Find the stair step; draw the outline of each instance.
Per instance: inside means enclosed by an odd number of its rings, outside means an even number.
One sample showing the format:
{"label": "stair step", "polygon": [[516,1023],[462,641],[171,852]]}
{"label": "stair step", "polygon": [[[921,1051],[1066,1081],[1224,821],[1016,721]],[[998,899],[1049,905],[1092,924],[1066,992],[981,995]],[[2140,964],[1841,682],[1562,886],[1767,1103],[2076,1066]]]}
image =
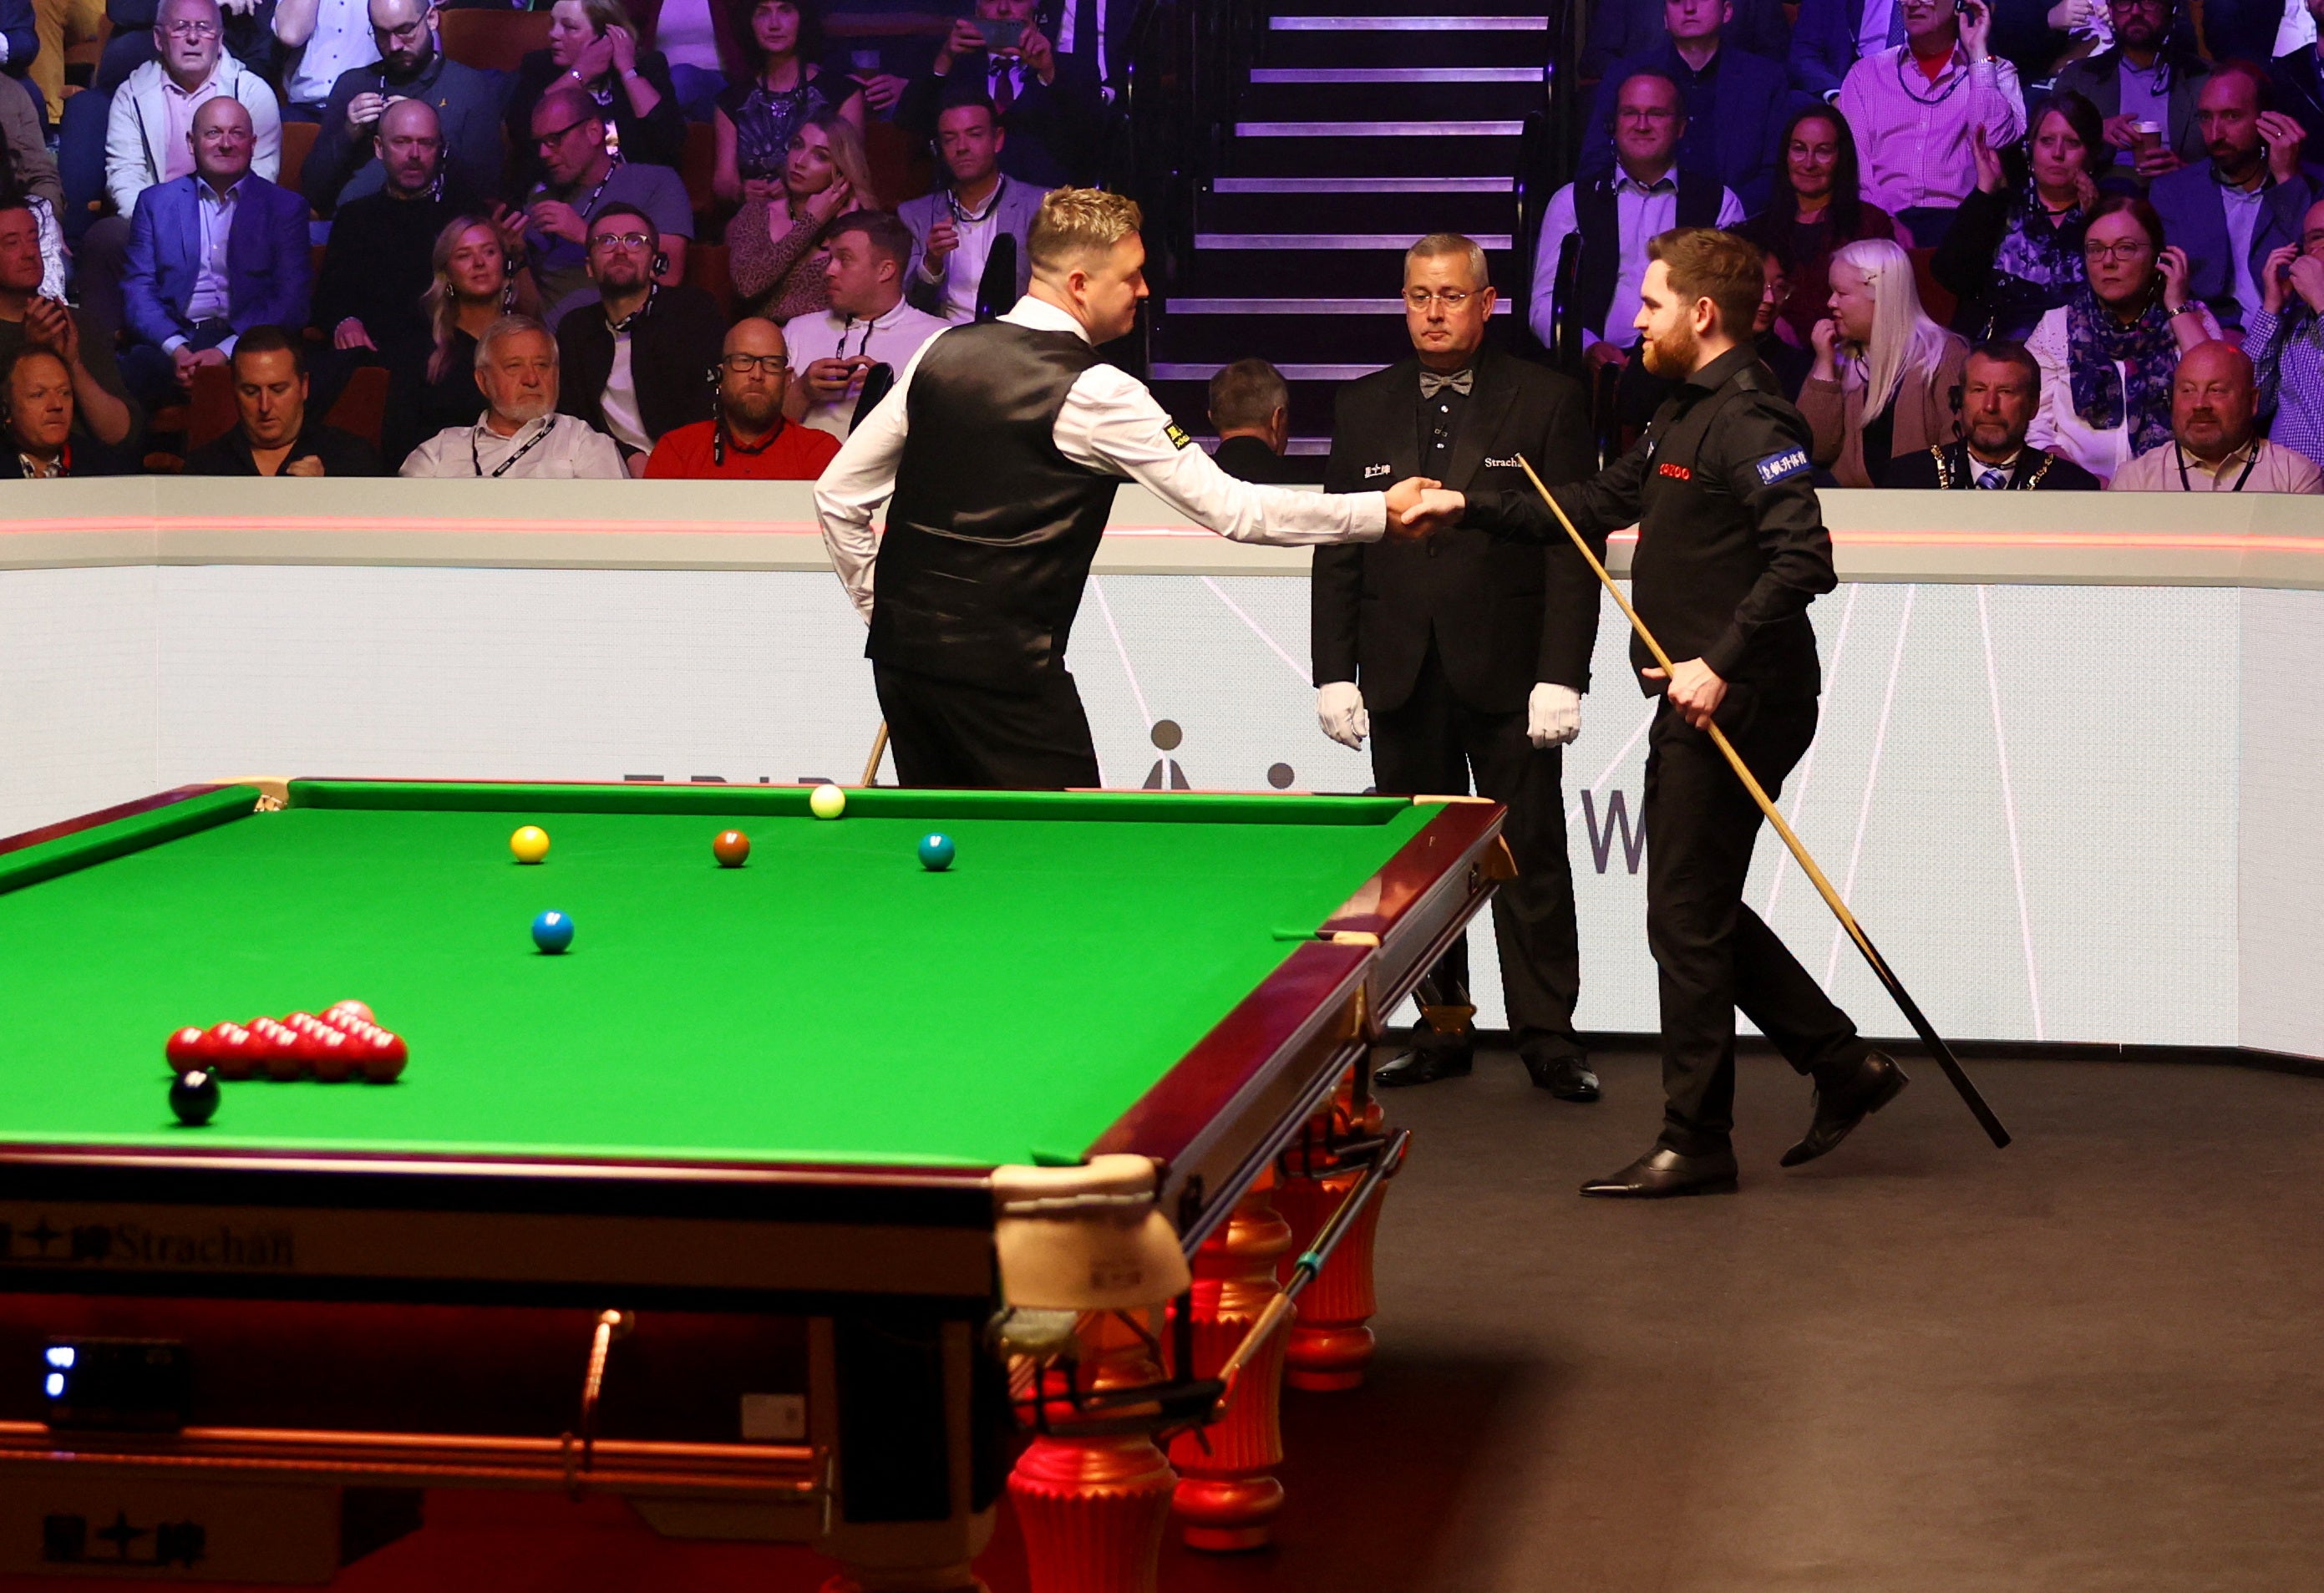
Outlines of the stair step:
{"label": "stair step", "polygon": [[1511,176],[1279,176],[1220,177],[1213,184],[1213,193],[1234,195],[1394,194],[1515,194],[1516,185]]}
{"label": "stair step", "polygon": [[[1333,251],[1391,251],[1400,256],[1414,239],[1406,234],[1333,234],[1197,233],[1194,241],[1196,250]],[[1475,235],[1474,242],[1488,251],[1508,251],[1513,247],[1512,236],[1505,233]]]}
{"label": "stair step", "polygon": [[1359,67],[1263,68],[1251,69],[1248,78],[1254,85],[1351,85],[1540,84],[1546,81],[1546,69],[1536,66],[1452,66],[1448,67]]}
{"label": "stair step", "polygon": [[1276,14],[1269,19],[1269,31],[1284,32],[1531,32],[1546,33],[1549,21],[1545,15],[1426,15],[1406,14],[1401,14],[1368,15]]}
{"label": "stair step", "polygon": [[1235,123],[1233,132],[1238,138],[1314,138],[1318,139],[1389,138],[1442,139],[1448,138],[1517,138],[1524,132],[1523,119],[1464,121],[1438,120],[1382,121],[1254,121]]}
{"label": "stair step", "polygon": [[1316,124],[1340,127],[1351,114],[1378,123],[1440,124],[1483,120],[1521,122],[1527,115],[1548,106],[1547,93],[1540,82],[1508,83],[1252,84],[1239,101],[1238,115],[1245,124]]}
{"label": "stair step", "polygon": [[1506,176],[1514,170],[1519,154],[1519,138],[1450,135],[1428,138],[1405,136],[1251,137],[1231,140],[1224,158],[1233,176],[1317,177],[1380,173],[1405,176]]}
{"label": "stair step", "polygon": [[[1409,336],[1402,315],[1361,316],[1291,315],[1271,317],[1171,314],[1157,319],[1153,357],[1166,363],[1213,364],[1257,356],[1284,366],[1361,363],[1386,364],[1412,355]],[[1505,334],[1515,330],[1514,321],[1499,321]]]}
{"label": "stair step", "polygon": [[[1166,301],[1166,312],[1172,315],[1299,317],[1313,316],[1400,316],[1405,308],[1399,298],[1171,298]],[[1504,299],[1497,305],[1495,313],[1509,313],[1513,306]]]}
{"label": "stair step", "polygon": [[1415,192],[1293,194],[1211,193],[1197,196],[1196,220],[1198,230],[1231,233],[1271,231],[1324,232],[1345,230],[1379,234],[1406,231],[1413,237],[1437,231],[1506,233],[1516,222],[1516,204],[1507,193],[1419,194]]}
{"label": "stair step", "polygon": [[[1372,248],[1314,249],[1294,248],[1196,250],[1182,280],[1172,284],[1172,291],[1186,298],[1376,297],[1401,289],[1404,253],[1416,234],[1392,234],[1393,245]],[[1489,250],[1488,263],[1495,281],[1513,284],[1519,279],[1519,263],[1513,250]]]}

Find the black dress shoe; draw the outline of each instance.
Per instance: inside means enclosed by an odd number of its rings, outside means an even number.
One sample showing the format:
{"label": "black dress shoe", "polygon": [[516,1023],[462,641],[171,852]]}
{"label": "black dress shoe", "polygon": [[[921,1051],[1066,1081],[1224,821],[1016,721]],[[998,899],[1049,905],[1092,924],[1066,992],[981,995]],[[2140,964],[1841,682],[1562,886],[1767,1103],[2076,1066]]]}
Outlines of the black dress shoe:
{"label": "black dress shoe", "polygon": [[1738,1186],[1738,1166],[1730,1148],[1702,1156],[1691,1156],[1660,1146],[1609,1177],[1586,1182],[1579,1192],[1586,1197],[1648,1199],[1735,1192]]}
{"label": "black dress shoe", "polygon": [[1473,1067],[1473,1032],[1443,1035],[1424,1025],[1416,1027],[1391,1058],[1374,1068],[1373,1082],[1377,1087],[1394,1088],[1422,1084],[1470,1074]]}
{"label": "black dress shoe", "polygon": [[1580,1103],[1594,1102],[1600,1099],[1600,1082],[1594,1073],[1582,1058],[1521,1056],[1521,1061],[1536,1087],[1545,1090],[1560,1100]]}
{"label": "black dress shoe", "polygon": [[1830,1153],[1868,1116],[1896,1098],[1910,1081],[1895,1059],[1875,1050],[1867,1054],[1852,1077],[1843,1084],[1829,1089],[1819,1083],[1815,1092],[1812,1119],[1805,1137],[1784,1154],[1779,1164],[1786,1168],[1801,1165]]}

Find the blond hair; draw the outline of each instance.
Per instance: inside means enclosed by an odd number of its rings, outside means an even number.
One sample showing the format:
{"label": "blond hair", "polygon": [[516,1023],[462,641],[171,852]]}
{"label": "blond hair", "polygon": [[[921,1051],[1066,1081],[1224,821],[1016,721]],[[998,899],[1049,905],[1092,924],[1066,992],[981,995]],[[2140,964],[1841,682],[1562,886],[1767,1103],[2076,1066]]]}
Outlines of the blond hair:
{"label": "blond hair", "polygon": [[1846,361],[1847,385],[1862,386],[1866,416],[1876,416],[1887,410],[1909,373],[1924,374],[1937,368],[1944,357],[1947,334],[1923,309],[1911,258],[1904,249],[1888,239],[1866,239],[1849,244],[1834,253],[1831,263],[1847,265],[1864,278],[1875,305],[1871,335],[1860,356]]}
{"label": "blond hair", "polygon": [[1035,271],[1053,273],[1065,271],[1088,254],[1105,254],[1143,227],[1140,206],[1126,196],[1094,189],[1062,188],[1047,194],[1028,234],[1028,253]]}

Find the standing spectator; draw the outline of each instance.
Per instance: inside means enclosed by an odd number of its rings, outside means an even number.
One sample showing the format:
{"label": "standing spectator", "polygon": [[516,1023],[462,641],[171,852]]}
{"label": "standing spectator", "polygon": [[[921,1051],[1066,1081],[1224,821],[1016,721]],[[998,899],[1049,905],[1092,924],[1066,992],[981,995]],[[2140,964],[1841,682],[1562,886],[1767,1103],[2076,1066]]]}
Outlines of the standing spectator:
{"label": "standing spectator", "polygon": [[617,445],[577,417],[558,413],[558,345],[547,327],[532,318],[511,314],[495,320],[478,338],[474,377],[487,403],[474,426],[448,428],[420,444],[404,461],[398,474],[411,479],[625,479],[626,474]]}
{"label": "standing spectator", "polygon": [[655,447],[645,472],[648,479],[814,480],[839,450],[839,441],[819,429],[789,424],[782,412],[789,367],[780,328],[761,318],[745,318],[725,333],[717,369],[715,418],[669,431]]}
{"label": "standing spectator", "polygon": [[1305,484],[1321,479],[1323,472],[1293,464],[1285,455],[1289,437],[1288,391],[1285,379],[1272,364],[1261,358],[1246,358],[1225,365],[1210,378],[1207,391],[1207,415],[1221,441],[1213,456],[1222,471],[1239,479],[1261,484]]}
{"label": "standing spectator", "polygon": [[2036,491],[2094,491],[2099,487],[2097,478],[2072,462],[2027,444],[2027,433],[2040,404],[2041,373],[2039,364],[2021,343],[2001,340],[1973,346],[1963,369],[1960,410],[1962,439],[1896,457],[1890,463],[1886,483],[1890,489]]}
{"label": "standing spectator", "polygon": [[1812,358],[1804,349],[1786,340],[1777,329],[1782,309],[1790,296],[1790,284],[1780,257],[1771,249],[1762,248],[1761,256],[1765,291],[1753,325],[1753,342],[1760,359],[1775,375],[1785,399],[1794,403],[1812,365]]}
{"label": "standing spectator", "polygon": [[2165,245],[2163,226],[2148,202],[2127,195],[2102,198],[2088,216],[2084,236],[2086,289],[2043,317],[2027,345],[2041,368],[2040,407],[2029,434],[2033,443],[2072,460],[2105,482],[2137,455],[2163,446],[2170,437],[2172,375],[2182,351],[2222,336],[2218,322],[2200,299],[2190,299],[2189,265],[2182,252]]}
{"label": "standing spectator", "polygon": [[377,125],[383,112],[399,99],[420,100],[435,110],[444,147],[443,166],[449,186],[481,198],[498,196],[504,169],[501,120],[508,83],[502,75],[449,60],[436,47],[437,8],[428,0],[368,0],[368,21],[380,55],[376,66],[345,71],[331,87],[316,141],[304,166],[302,188],[315,211],[327,217],[349,200],[380,190],[385,176],[376,152]]}
{"label": "standing spectator", "polygon": [[784,326],[785,337],[799,375],[790,384],[785,408],[788,417],[844,440],[853,426],[870,371],[884,364],[894,376],[930,338],[947,328],[948,322],[910,307],[903,298],[903,279],[912,240],[898,218],[883,212],[859,211],[837,219],[830,228],[830,252],[825,272],[828,308],[796,318]]}
{"label": "standing spectator", "polygon": [[599,294],[597,305],[579,307],[557,327],[562,370],[560,408],[609,436],[619,445],[631,475],[641,475],[655,443],[667,432],[709,417],[714,405],[706,375],[719,359],[726,318],[709,292],[690,285],[659,286],[652,270],[659,242],[653,222],[641,210],[623,204],[602,208],[590,222],[588,273]]}
{"label": "standing spectator", "polygon": [[1821,105],[1796,113],[1784,134],[1784,161],[1766,209],[1742,230],[1784,262],[1788,296],[1778,310],[1780,328],[1797,346],[1805,347],[1810,328],[1828,312],[1828,262],[1836,249],[1863,238],[1892,239],[1895,234],[1892,219],[1885,210],[1862,199],[1856,143],[1843,116]]}
{"label": "standing spectator", "polygon": [[415,97],[395,100],[376,121],[375,144],[387,178],[383,189],[346,202],[332,227],[314,293],[313,322],[332,350],[323,391],[335,396],[355,365],[380,364],[392,371],[411,369],[425,361],[432,342],[421,304],[430,281],[433,248],[447,222],[472,208],[462,195],[447,192],[442,166],[445,152],[435,113],[426,100]]}
{"label": "standing spectator", "polygon": [[2302,43],[2272,60],[2270,75],[2278,107],[2301,123],[2310,143],[2324,150],[2324,0],[2303,0],[2311,28],[2319,33],[2315,43]]}
{"label": "standing spectator", "polygon": [[60,359],[70,378],[74,410],[81,427],[97,440],[111,447],[126,447],[141,420],[118,368],[110,340],[83,336],[76,315],[60,299],[46,294],[40,224],[25,199],[0,199],[0,358],[27,347],[45,348]]}
{"label": "standing spectator", "polygon": [[1831,272],[1831,315],[1812,329],[1814,364],[1798,401],[1813,435],[1812,458],[1843,487],[1884,486],[1891,459],[1953,441],[1958,433],[1957,393],[1967,353],[1966,341],[1935,324],[1922,308],[1909,255],[1893,241],[1864,240],[1847,245],[1833,257]]}
{"label": "standing spectator", "polygon": [[2273,411],[2270,437],[2324,465],[2324,200],[2318,201],[2304,215],[2300,244],[2281,245],[2264,263],[2263,310],[2247,323],[2246,346],[2256,367],[2263,410]]}
{"label": "standing spectator", "polygon": [[2098,198],[2096,181],[2108,152],[2097,108],[2079,95],[2062,91],[2040,103],[2030,118],[2033,131],[2026,180],[2014,184],[2007,168],[2015,159],[1989,148],[1979,132],[1971,143],[1978,170],[1977,189],[1963,202],[1950,233],[1932,261],[1932,273],[1960,302],[1956,327],[1981,337],[2024,338],[2045,314],[2067,301],[2083,284],[2082,227]]}
{"label": "standing spectator", "polygon": [[1916,244],[1930,248],[1941,243],[1958,206],[1976,184],[1971,130],[1981,128],[1990,147],[2000,148],[2016,141],[2024,131],[2024,106],[2015,67],[1988,51],[1993,14],[1985,0],[1897,0],[1906,41],[1863,58],[1848,72],[1838,101],[1857,142],[1866,196],[1888,212]]}
{"label": "standing spectator", "polygon": [[[2055,95],[2077,94],[2095,107],[2103,123],[2106,147],[2114,152],[2109,163],[2142,184],[2202,156],[2205,143],[2196,115],[2197,93],[2212,68],[2199,54],[2172,40],[2175,0],[2106,0],[2115,44],[2101,52],[2069,63],[2057,73]],[[2146,126],[2157,131],[2142,136]]]}
{"label": "standing spectator", "polygon": [[2226,326],[2240,327],[2263,308],[2259,267],[2272,253],[2300,236],[2301,217],[2318,193],[2299,163],[2305,134],[2296,121],[2272,109],[2271,87],[2255,69],[2233,60],[2216,69],[2204,82],[2198,98],[2198,120],[2209,161],[2161,176],[2150,186],[2149,196],[2167,233],[2184,253],[2190,269],[2190,290]]}
{"label": "standing spectator", "polygon": [[[547,180],[547,154],[539,145],[541,125],[536,106],[554,90],[583,95],[594,109],[600,142],[628,164],[678,168],[683,157],[686,126],[663,57],[642,49],[621,0],[555,0],[548,48],[525,54],[508,99],[504,120],[510,148],[509,191],[524,192]],[[564,126],[573,119],[561,112],[550,125]]]}
{"label": "standing spectator", "polygon": [[1775,172],[1781,162],[1792,96],[1784,69],[1779,62],[1722,45],[1722,21],[1733,12],[1728,0],[1664,0],[1665,38],[1624,60],[1600,83],[1582,143],[1579,175],[1594,175],[1612,170],[1616,106],[1621,83],[1639,72],[1657,73],[1679,86],[1687,121],[1676,158],[1680,166],[1716,175],[1751,213],[1766,207]]}
{"label": "standing spectator", "polygon": [[844,118],[827,115],[805,121],[794,134],[779,193],[746,199],[728,226],[729,265],[735,293],[747,311],[782,323],[821,310],[827,303],[828,230],[836,219],[855,210],[879,208],[861,138]]}
{"label": "standing spectator", "polygon": [[995,104],[1010,135],[1001,166],[1009,175],[1044,190],[1084,182],[1098,167],[1106,113],[1099,84],[1086,60],[1060,56],[1036,22],[1034,0],[975,0],[975,15],[957,21],[935,57],[930,71],[910,85],[899,109],[899,119],[923,137],[932,137],[941,106],[979,95]]}
{"label": "standing spectator", "polygon": [[519,281],[509,264],[499,227],[483,217],[472,215],[454,218],[437,236],[430,255],[432,280],[420,302],[430,336],[426,357],[416,372],[392,368],[391,396],[383,442],[387,464],[396,468],[417,443],[447,428],[472,426],[484,411],[484,398],[475,376],[477,338],[498,319],[520,307]]}
{"label": "standing spectator", "polygon": [[238,342],[229,363],[238,418],[236,427],[187,456],[186,474],[208,476],[250,476],[363,477],[384,474],[376,450],[365,440],[310,417],[309,376],[301,340],[279,327],[258,327]]}
{"label": "standing spectator", "polygon": [[52,479],[124,474],[128,465],[120,455],[90,437],[78,425],[75,402],[76,382],[64,360],[48,346],[26,344],[0,357],[0,479]]}
{"label": "standing spectator", "polygon": [[2115,475],[2108,486],[2116,491],[2324,493],[2324,473],[2302,453],[2259,436],[2255,423],[2257,401],[2252,361],[2241,351],[2224,342],[2209,342],[2186,351],[2178,363],[2172,388],[2172,441],[2135,457]]}
{"label": "standing spectator", "polygon": [[659,281],[668,285],[683,281],[686,249],[692,232],[692,207],[678,173],[666,166],[635,162],[608,151],[602,113],[585,92],[567,84],[540,96],[530,110],[533,145],[542,159],[543,180],[530,192],[517,246],[552,327],[562,315],[567,299],[589,294],[586,243],[588,222],[604,207],[621,203],[639,208],[652,219],[662,241]]}
{"label": "standing spectator", "polygon": [[284,119],[320,124],[335,87],[344,73],[366,67],[381,59],[381,51],[373,35],[364,0],[278,0],[272,25],[275,37],[285,49],[288,64],[282,75]]}
{"label": "standing spectator", "polygon": [[[1603,80],[1617,77],[1616,64],[1654,50],[1665,36],[1665,0],[1603,0],[1592,7],[1580,71],[1581,78]],[[1779,63],[1787,60],[1793,32],[1779,0],[1732,0],[1723,32],[1729,46]]]}
{"label": "standing spectator", "polygon": [[[915,240],[906,293],[915,307],[951,321],[973,320],[980,299],[996,307],[1012,303],[1028,290],[1030,280],[1029,230],[1044,195],[1038,189],[1004,177],[998,163],[1007,135],[990,100],[976,98],[945,106],[937,117],[937,150],[949,179],[948,185],[899,206],[899,216]],[[983,282],[997,239],[1010,237],[1015,265],[1008,281]]]}
{"label": "standing spectator", "polygon": [[823,51],[823,21],[816,0],[726,0],[750,41],[755,71],[716,94],[712,118],[715,137],[715,193],[729,206],[749,198],[770,198],[779,190],[791,139],[800,125],[816,116],[836,112],[862,133],[866,117],[862,89],[846,79],[828,79],[816,59]]}
{"label": "standing spectator", "polygon": [[186,387],[195,365],[226,363],[240,333],[258,325],[304,327],[308,318],[311,285],[305,200],[252,171],[252,118],[231,98],[204,100],[190,118],[195,173],[144,190],[134,223],[123,289],[128,321],[136,341],[122,357],[129,385],[149,406],[167,402]]}

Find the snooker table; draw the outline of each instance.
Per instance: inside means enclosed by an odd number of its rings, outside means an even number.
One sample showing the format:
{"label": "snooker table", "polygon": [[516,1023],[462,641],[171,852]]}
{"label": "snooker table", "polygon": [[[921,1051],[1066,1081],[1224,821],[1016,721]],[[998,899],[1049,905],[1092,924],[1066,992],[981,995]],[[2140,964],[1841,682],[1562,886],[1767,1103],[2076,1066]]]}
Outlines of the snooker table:
{"label": "snooker table", "polygon": [[[427,1487],[537,1487],[618,1494],[667,1533],[809,1542],[842,1563],[835,1588],[965,1588],[1001,1488],[1015,1496],[1038,1588],[1145,1588],[1172,1503],[1199,1546],[1260,1542],[1279,1495],[1273,1403],[1286,1357],[1324,1387],[1360,1378],[1374,1207],[1353,1224],[1289,1331],[1272,1334],[1171,1471],[1130,1389],[1213,1373],[1274,1292],[1277,1266],[1382,1153],[1366,1056],[1381,1022],[1509,871],[1498,806],[1469,799],[853,790],[841,818],[811,817],[807,787],[294,780],[185,787],[0,843],[0,1573],[145,1565],[158,1573],[309,1582],[412,1525]],[[393,1083],[234,1082],[207,1126],[173,1120],[161,1041],[179,1027],[314,1009],[351,996],[408,1040],[410,1065]],[[528,926],[548,907],[578,925],[566,954],[538,952]],[[522,823],[549,830],[548,859],[519,864],[507,838]],[[959,846],[948,871],[922,869],[915,843],[939,829]],[[711,838],[732,826],[754,843],[745,867],[717,867]]]}

